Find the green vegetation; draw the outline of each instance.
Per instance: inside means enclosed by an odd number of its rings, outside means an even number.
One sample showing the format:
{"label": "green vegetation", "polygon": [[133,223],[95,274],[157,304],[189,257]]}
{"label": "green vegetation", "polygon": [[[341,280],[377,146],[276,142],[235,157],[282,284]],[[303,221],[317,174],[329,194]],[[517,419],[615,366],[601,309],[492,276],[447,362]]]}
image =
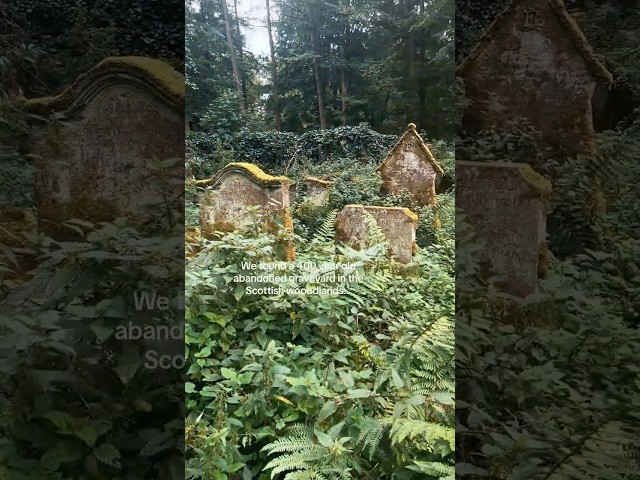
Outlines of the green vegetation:
{"label": "green vegetation", "polygon": [[[640,294],[637,186],[640,176],[637,159],[640,152],[637,111],[640,104],[636,39],[640,25],[638,2],[568,2],[575,13],[580,13],[581,26],[617,80],[611,92],[594,109],[599,155],[595,162],[563,159],[561,164],[551,164],[531,150],[537,133],[525,124],[506,134],[456,140],[457,152],[478,159],[505,159],[531,163],[538,171],[552,172],[554,222],[549,225],[550,243],[555,253],[549,273],[540,284],[540,293],[524,301],[494,293],[480,278],[473,233],[461,221],[457,227],[456,383],[457,387],[456,430],[459,439],[457,473],[462,478],[523,479],[637,479],[640,430],[640,378],[638,369],[640,346]],[[462,57],[506,2],[500,0],[488,2],[462,1],[457,3],[456,42]],[[594,175],[602,179],[601,185],[593,184]]]}
{"label": "green vegetation", "polygon": [[[273,263],[275,246],[290,232],[267,234],[260,224],[269,220],[257,209],[251,226],[202,243],[199,254],[186,264],[187,419],[187,478],[209,480],[272,479],[453,479],[455,454],[454,421],[454,214],[452,126],[452,2],[342,0],[332,3],[296,0],[274,0],[264,5],[269,8],[273,49],[268,57],[257,57],[246,49],[239,27],[249,20],[236,16],[235,3],[209,0],[188,4],[187,47],[187,107],[194,129],[187,137],[187,171],[195,179],[206,179],[229,162],[251,162],[273,175],[285,175],[296,184],[292,209],[296,260],[272,282],[260,282],[245,277],[267,272],[249,269],[248,264]],[[408,196],[382,197],[376,169],[410,122],[417,124],[447,173],[436,207],[416,207]],[[408,267],[387,260],[385,238],[371,217],[368,222],[374,238],[359,252],[334,242],[335,215],[347,204],[411,207],[419,216],[417,256]],[[310,175],[334,183],[327,204],[319,206],[308,203],[302,179]],[[197,191],[193,182],[187,181],[187,223],[198,227]],[[332,273],[319,265],[349,264]],[[318,285],[336,292],[313,292]]]}
{"label": "green vegetation", "polygon": [[[330,213],[308,242],[297,241],[296,268],[286,271],[287,279],[273,283],[236,282],[235,276],[255,274],[242,263],[272,262],[276,237],[258,233],[259,219],[254,223],[256,230],[229,234],[217,241],[207,242],[199,256],[187,265],[186,302],[187,306],[188,418],[186,439],[188,479],[270,478],[283,471],[287,478],[453,478],[454,440],[453,421],[453,305],[453,243],[451,237],[422,251],[411,268],[388,264],[381,235],[366,251],[357,252],[345,247],[336,248],[332,230],[336,212]],[[349,270],[337,272],[361,276],[358,282],[321,282],[291,278],[311,273],[299,266],[307,263],[350,264]],[[295,292],[288,289],[318,286],[343,288],[343,294],[316,294]],[[246,293],[246,287],[282,289],[277,294],[261,295]]]}
{"label": "green vegetation", "polygon": [[[82,73],[109,56],[145,55],[166,60],[180,71],[184,49],[183,3],[86,0],[62,0],[51,2],[6,0],[0,9],[0,252],[0,478],[20,480],[126,478],[184,479],[184,386],[180,369],[151,369],[146,355],[149,345],[143,340],[123,341],[117,334],[128,325],[174,324],[185,312],[173,301],[165,311],[141,309],[132,292],[156,293],[173,299],[183,291],[183,224],[166,212],[182,211],[181,198],[171,206],[150,198],[148,223],[132,225],[124,219],[98,225],[70,220],[67,231],[78,234],[77,241],[55,241],[35,232],[33,158],[29,154],[27,116],[22,109],[25,99],[56,96]],[[158,196],[168,198],[166,185],[158,185]],[[177,353],[184,355],[183,340],[178,339]],[[176,160],[163,162],[166,168],[175,168]],[[171,342],[160,342],[163,348],[172,348]]]}

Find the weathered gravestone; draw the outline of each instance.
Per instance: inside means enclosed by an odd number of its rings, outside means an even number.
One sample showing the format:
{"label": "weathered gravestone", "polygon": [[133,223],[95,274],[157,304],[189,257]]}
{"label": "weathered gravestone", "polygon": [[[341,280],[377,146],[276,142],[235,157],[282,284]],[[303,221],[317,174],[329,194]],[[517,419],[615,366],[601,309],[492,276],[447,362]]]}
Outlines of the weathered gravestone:
{"label": "weathered gravestone", "polygon": [[[39,228],[52,236],[66,235],[71,231],[62,227],[61,223],[74,218],[95,222],[111,221],[120,216],[127,216],[142,221],[151,197],[179,198],[184,190],[184,77],[162,61],[141,57],[113,57],[104,60],[79,78],[59,96],[27,100],[26,107],[29,112],[37,115],[31,134],[32,152],[35,158],[35,194],[39,217]],[[161,170],[154,167],[154,162],[175,159],[174,165]],[[178,223],[182,222],[183,206],[175,206],[176,211],[171,213]],[[154,209],[164,208],[160,203]]]}
{"label": "weathered gravestone", "polygon": [[381,193],[385,195],[392,194],[400,194],[408,191],[419,205],[435,204],[436,200],[436,179],[445,173],[438,164],[427,146],[416,130],[416,124],[410,123],[406,131],[389,153],[383,162],[378,168],[383,181]]}
{"label": "weathered gravestone", "polygon": [[538,273],[541,267],[540,261],[546,252],[546,229],[547,201],[551,191],[551,184],[543,177],[534,172],[528,164],[457,161],[456,166],[456,207],[462,210],[466,216],[466,220],[475,230],[478,242],[484,246],[481,262],[489,264],[493,273],[504,278],[504,291],[513,295],[524,297],[537,291]]}
{"label": "weathered gravestone", "polygon": [[348,245],[353,248],[358,249],[366,248],[372,238],[367,223],[367,213],[371,215],[388,241],[388,253],[390,257],[401,263],[410,263],[416,251],[416,231],[418,216],[406,208],[396,207],[385,207],[354,205],[346,205],[338,215],[336,221],[336,236],[337,240]]}
{"label": "weathered gravestone", "polygon": [[[215,237],[217,232],[233,232],[252,223],[255,218],[248,207],[260,207],[260,214],[266,216],[265,226],[269,232],[276,233],[281,226],[292,232],[293,224],[290,213],[289,184],[288,178],[268,175],[255,165],[247,163],[230,163],[217,172],[211,179],[195,181],[196,186],[206,188],[201,198],[200,215],[200,225],[203,236],[210,238]],[[282,255],[285,260],[293,260],[294,255],[293,244],[288,242]]]}
{"label": "weathered gravestone", "polygon": [[302,184],[306,187],[305,200],[308,204],[319,207],[326,205],[331,194],[333,183],[329,181],[313,177],[306,177],[302,180]]}
{"label": "weathered gravestone", "polygon": [[591,154],[595,150],[592,111],[592,98],[599,83],[608,86],[612,83],[612,76],[594,54],[587,40],[561,0],[513,0],[509,7],[498,16],[474,48],[457,69],[457,75],[463,79],[469,104],[462,121],[467,131],[492,129],[508,130],[515,121],[525,119],[541,133],[539,148],[545,156]]}

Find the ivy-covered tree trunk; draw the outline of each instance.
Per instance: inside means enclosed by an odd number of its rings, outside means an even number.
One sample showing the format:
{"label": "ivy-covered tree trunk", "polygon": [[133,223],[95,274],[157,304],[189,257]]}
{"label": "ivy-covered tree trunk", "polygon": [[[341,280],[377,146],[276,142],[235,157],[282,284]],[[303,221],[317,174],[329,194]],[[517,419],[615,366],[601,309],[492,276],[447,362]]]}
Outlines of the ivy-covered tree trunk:
{"label": "ivy-covered tree trunk", "polygon": [[245,113],[245,105],[242,87],[242,82],[233,40],[233,33],[231,21],[226,0],[221,0],[222,7],[225,24],[226,36],[229,49],[235,83],[239,98],[239,113]]}
{"label": "ivy-covered tree trunk", "polygon": [[272,89],[272,95],[274,108],[275,126],[277,131],[282,131],[282,120],[277,74],[277,66],[271,20],[270,5],[270,1],[266,0],[267,27],[269,39],[271,63]]}

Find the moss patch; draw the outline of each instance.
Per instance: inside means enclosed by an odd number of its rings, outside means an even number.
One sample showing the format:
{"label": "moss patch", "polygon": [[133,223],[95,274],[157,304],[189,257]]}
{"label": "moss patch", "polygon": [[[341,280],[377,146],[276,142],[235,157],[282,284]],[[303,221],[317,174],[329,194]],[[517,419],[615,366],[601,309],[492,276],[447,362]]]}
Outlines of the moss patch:
{"label": "moss patch", "polygon": [[521,175],[523,179],[544,197],[550,197],[552,190],[552,185],[550,181],[541,175],[534,171],[530,165],[526,164],[518,164],[520,168]]}
{"label": "moss patch", "polygon": [[26,100],[25,107],[29,112],[45,114],[59,109],[63,109],[67,106],[85,89],[98,78],[117,72],[125,71],[135,76],[141,77],[150,83],[170,99],[178,105],[182,106],[184,101],[184,76],[172,68],[169,64],[157,59],[145,57],[127,56],[123,57],[107,57],[90,70],[79,77],[73,84],[60,94],[56,96],[42,97]]}
{"label": "moss patch", "polygon": [[198,187],[203,187],[212,186],[224,180],[229,175],[233,173],[238,173],[249,178],[255,182],[263,186],[272,186],[277,187],[288,186],[290,181],[287,177],[281,176],[272,176],[266,173],[259,167],[253,164],[241,162],[227,164],[210,179],[202,180],[197,180],[193,183]]}

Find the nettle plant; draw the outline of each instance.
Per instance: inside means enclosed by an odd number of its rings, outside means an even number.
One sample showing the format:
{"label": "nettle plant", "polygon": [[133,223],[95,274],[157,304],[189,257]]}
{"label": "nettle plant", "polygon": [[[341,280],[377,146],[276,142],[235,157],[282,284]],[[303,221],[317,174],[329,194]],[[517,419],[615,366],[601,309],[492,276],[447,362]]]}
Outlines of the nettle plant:
{"label": "nettle plant", "polygon": [[593,251],[562,261],[556,260],[550,273],[540,284],[540,293],[525,300],[500,294],[481,281],[477,245],[472,231],[461,217],[457,230],[457,259],[456,383],[459,397],[456,407],[458,446],[457,474],[462,478],[477,478],[558,480],[566,478],[595,479],[605,478],[638,479],[637,469],[640,429],[638,352],[640,347],[637,325],[625,317],[632,312],[630,299],[637,290],[637,281],[627,275],[637,267],[636,245],[612,245],[609,251]]}
{"label": "nettle plant", "polygon": [[[450,249],[420,250],[412,266],[397,265],[386,258],[384,238],[371,217],[368,223],[374,234],[369,246],[359,252],[335,243],[333,226],[336,212],[330,212],[310,242],[297,242],[296,261],[283,270],[262,272],[247,265],[274,262],[274,247],[281,238],[252,230],[230,233],[214,241],[204,241],[200,255],[187,264],[186,280],[187,430],[187,477],[196,479],[383,479],[454,478],[453,396],[454,392],[454,284]],[[340,293],[313,293],[313,287],[340,288]],[[272,275],[271,281],[260,282],[238,276]],[[271,294],[255,294],[246,288],[271,288]]]}

